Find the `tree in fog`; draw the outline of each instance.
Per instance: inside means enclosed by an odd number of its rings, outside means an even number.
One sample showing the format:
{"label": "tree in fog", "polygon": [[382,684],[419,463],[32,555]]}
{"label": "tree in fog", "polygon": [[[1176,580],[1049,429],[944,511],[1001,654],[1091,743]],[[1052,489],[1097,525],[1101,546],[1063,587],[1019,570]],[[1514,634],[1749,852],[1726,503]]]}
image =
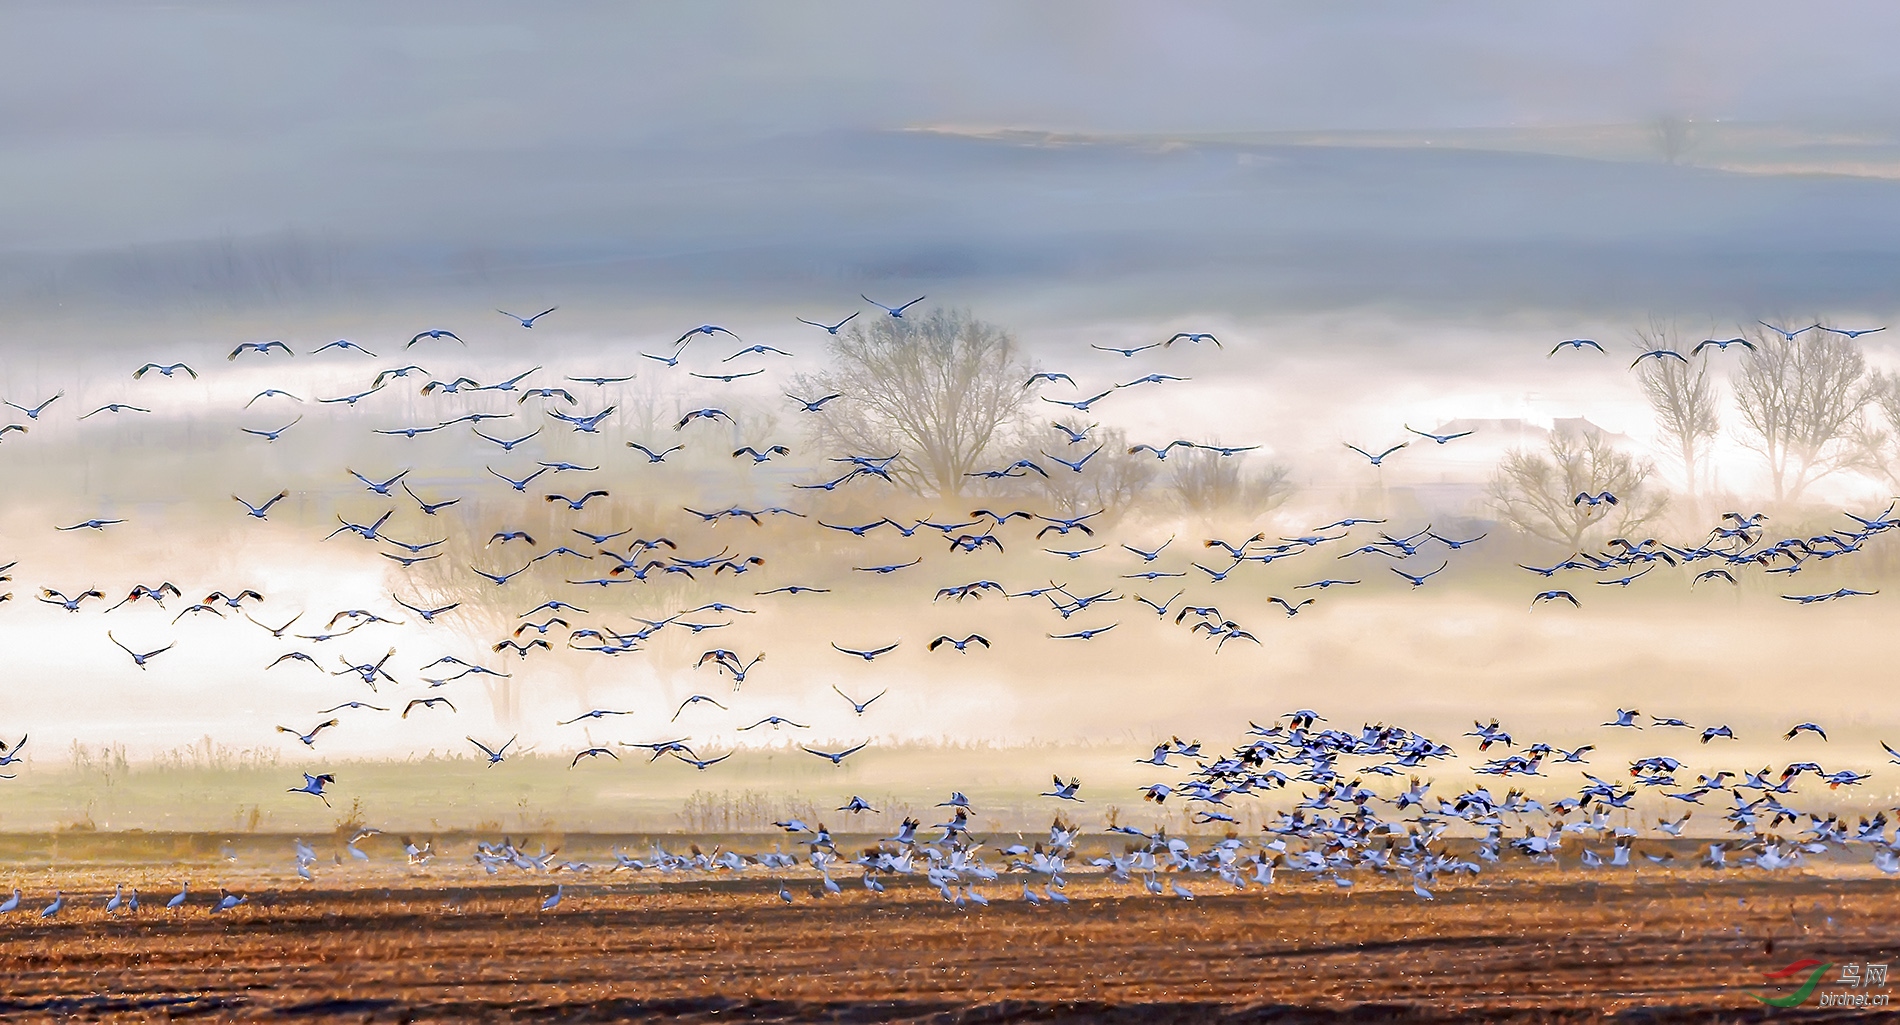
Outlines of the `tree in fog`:
{"label": "tree in fog", "polygon": [[1652,139],[1663,162],[1670,165],[1686,164],[1693,145],[1694,127],[1690,120],[1677,116],[1664,116],[1656,121],[1652,128]]}
{"label": "tree in fog", "polygon": [[986,453],[1025,418],[1031,397],[1023,382],[1036,370],[1006,331],[962,312],[937,309],[896,318],[881,315],[832,338],[828,370],[796,378],[793,391],[810,399],[837,392],[843,396],[809,417],[819,446],[838,453],[879,457],[898,453],[890,468],[895,483],[920,496],[960,495],[969,473],[981,468]]}
{"label": "tree in fog", "polygon": [[[1715,438],[1719,427],[1716,392],[1708,359],[1698,358],[1692,365],[1664,358],[1646,361],[1637,372],[1640,386],[1654,413],[1661,438],[1673,447],[1684,468],[1686,488],[1692,505],[1697,493],[1699,464],[1708,444]],[[1672,332],[1653,324],[1649,329],[1636,332],[1643,351],[1662,349],[1677,351],[1680,340]]]}
{"label": "tree in fog", "polygon": [[[1054,513],[1074,515],[1096,509],[1104,510],[1101,523],[1114,523],[1148,491],[1158,475],[1157,461],[1148,456],[1129,453],[1126,432],[1120,428],[1097,428],[1086,443],[1070,445],[1057,435],[1055,445],[1028,451],[1027,457],[1033,458],[1051,474],[1046,480],[1032,475],[1025,478],[1051,503]],[[1049,453],[1074,463],[1093,452],[1079,473],[1047,457]],[[1070,419],[1069,424],[1079,428],[1085,425]]]}
{"label": "tree in fog", "polygon": [[[1519,531],[1580,551],[1586,536],[1607,528],[1611,534],[1624,534],[1662,513],[1668,497],[1647,486],[1653,467],[1615,448],[1603,432],[1595,430],[1553,430],[1546,451],[1515,450],[1506,455],[1488,486],[1488,499],[1503,521]],[[1574,501],[1579,494],[1598,495],[1606,491],[1617,497],[1617,504],[1591,505]]]}
{"label": "tree in fog", "polygon": [[1850,442],[1863,410],[1875,397],[1859,342],[1817,329],[1790,340],[1778,334],[1750,332],[1756,348],[1745,357],[1733,381],[1744,443],[1764,457],[1776,501],[1795,501],[1815,481],[1853,463],[1859,453]]}
{"label": "tree in fog", "polygon": [[1266,512],[1283,503],[1294,491],[1287,468],[1279,464],[1270,464],[1250,473],[1245,466],[1246,454],[1224,456],[1216,452],[1198,448],[1179,452],[1168,459],[1168,485],[1182,508],[1191,513],[1205,515],[1229,508],[1240,509],[1251,515]]}
{"label": "tree in fog", "polygon": [[1866,416],[1857,421],[1854,438],[1856,463],[1858,467],[1880,475],[1892,486],[1900,488],[1900,374],[1872,371],[1867,378],[1870,405],[1879,412],[1885,427]]}

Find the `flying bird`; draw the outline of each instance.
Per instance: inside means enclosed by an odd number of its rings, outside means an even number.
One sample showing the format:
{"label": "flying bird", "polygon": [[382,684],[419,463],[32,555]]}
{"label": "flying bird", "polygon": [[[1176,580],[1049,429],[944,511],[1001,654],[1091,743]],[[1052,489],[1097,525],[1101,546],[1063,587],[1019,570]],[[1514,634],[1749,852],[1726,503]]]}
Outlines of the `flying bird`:
{"label": "flying bird", "polygon": [[1756,351],[1756,347],[1753,342],[1741,337],[1735,337],[1727,339],[1705,339],[1692,348],[1691,356],[1699,355],[1706,349],[1712,347],[1725,352],[1730,345],[1739,345],[1752,352]]}
{"label": "flying bird", "polygon": [[267,442],[274,442],[286,431],[301,421],[302,417],[300,416],[288,424],[274,430],[260,430],[245,428],[240,428],[241,432],[265,438]]}
{"label": "flying bird", "polygon": [[832,689],[851,704],[856,714],[861,716],[870,705],[887,693],[888,689],[881,691],[871,698],[861,702],[851,697],[833,684]]}
{"label": "flying bird", "polygon": [[636,449],[645,455],[651,463],[659,463],[664,461],[667,455],[683,449],[684,445],[676,445],[657,452],[643,444],[638,442],[628,441],[626,447]]}
{"label": "flying bird", "polygon": [[620,384],[626,380],[632,380],[639,375],[627,375],[627,377],[569,377],[565,380],[571,380],[577,384],[592,384],[597,388],[605,388],[610,384]]}
{"label": "flying bird", "polygon": [[80,416],[78,420],[84,420],[103,412],[116,414],[124,412],[151,413],[150,409],[122,403],[108,403]]}
{"label": "flying bird", "polygon": [[197,372],[185,363],[176,363],[168,365],[161,365],[154,363],[147,363],[134,372],[133,379],[141,379],[147,372],[156,371],[164,377],[170,378],[177,372],[182,370],[195,380],[198,376]]}
{"label": "flying bird", "polygon": [[1111,388],[1098,394],[1081,400],[1073,401],[1059,400],[1042,397],[1042,401],[1075,409],[1079,412],[1088,412],[1093,403],[1097,402],[1112,394],[1115,389]]}
{"label": "flying bird", "polygon": [[1409,446],[1409,442],[1401,442],[1375,455],[1355,445],[1349,443],[1345,446],[1367,458],[1374,467],[1380,467],[1384,459],[1401,449]]}
{"label": "flying bird", "polygon": [[868,741],[838,752],[827,752],[800,745],[801,749],[813,755],[828,759],[835,765],[841,765],[845,758],[861,750],[868,745]]}
{"label": "flying bird", "polygon": [[1038,796],[1049,796],[1080,803],[1083,800],[1075,796],[1081,784],[1078,777],[1073,777],[1066,783],[1058,776],[1053,776],[1053,790],[1042,793]]}
{"label": "flying bird", "polygon": [[846,324],[859,315],[859,311],[852,314],[834,324],[826,324],[800,317],[795,317],[795,320],[808,325],[821,328],[832,335],[837,335],[839,331]]}
{"label": "flying bird", "polygon": [[418,708],[432,708],[438,706],[446,706],[452,714],[458,711],[447,697],[431,697],[410,700],[403,709],[400,717],[405,720],[411,712]]}
{"label": "flying bird", "polygon": [[1222,347],[1219,339],[1210,333],[1200,332],[1178,332],[1161,344],[1165,347],[1170,347],[1176,341],[1185,341],[1197,344],[1204,341],[1212,341],[1218,348]]}
{"label": "flying bird", "polygon": [[340,725],[340,719],[331,718],[316,725],[306,732],[282,725],[275,726],[277,732],[291,734],[307,747],[313,747],[317,736],[325,729]]}
{"label": "flying bird", "polygon": [[1593,349],[1601,353],[1605,352],[1603,346],[1594,340],[1590,339],[1577,338],[1563,341],[1556,344],[1547,355],[1548,358],[1564,348],[1568,347],[1579,351],[1587,347]]}
{"label": "flying bird", "polygon": [[679,431],[697,419],[724,420],[730,425],[734,422],[729,414],[722,410],[715,408],[704,408],[686,413],[674,426],[674,431]]}
{"label": "flying bird", "polygon": [[6,400],[5,405],[19,410],[27,415],[31,420],[37,420],[42,412],[54,402],[63,397],[63,390],[52,397],[45,400],[35,407],[26,407]]}
{"label": "flying bird", "polygon": [[969,643],[977,643],[987,649],[991,647],[991,642],[981,635],[973,633],[959,640],[946,635],[940,636],[929,643],[927,650],[935,651],[942,644],[951,644],[959,653],[966,652]]}
{"label": "flying bird", "polygon": [[249,516],[262,520],[267,519],[268,512],[273,505],[287,497],[288,491],[284,490],[259,505],[254,505],[236,495],[230,496],[244,506]]}
{"label": "flying bird", "polygon": [[301,398],[289,392],[272,388],[267,388],[252,397],[243,408],[247,409],[253,404],[260,399],[272,397],[285,397],[297,402],[304,402]]}
{"label": "flying bird", "polygon": [[894,642],[885,646],[868,650],[852,649],[839,646],[835,642],[831,642],[831,647],[844,653],[862,658],[868,662],[883,654],[895,649],[902,642]]}
{"label": "flying bird", "polygon": [[1140,352],[1160,346],[1164,343],[1157,342],[1128,348],[1107,346],[1091,343],[1090,347],[1102,351],[1113,352],[1130,359]]}
{"label": "flying bird", "polygon": [[382,482],[373,481],[352,469],[346,471],[365,485],[368,490],[381,496],[389,496],[390,489],[402,480],[410,471],[406,469],[394,476]]}
{"label": "flying bird", "polygon": [[303,786],[290,788],[286,792],[295,793],[305,793],[317,796],[328,806],[330,802],[325,791],[326,787],[335,783],[335,775],[328,773],[314,775],[303,773],[304,782]]}
{"label": "flying bird", "polygon": [[1171,450],[1177,447],[1184,447],[1190,449],[1198,448],[1197,444],[1181,439],[1176,439],[1159,448],[1146,444],[1138,444],[1131,446],[1128,450],[1128,454],[1136,454],[1143,451],[1152,452],[1159,460],[1166,460]]}
{"label": "flying bird", "polygon": [[1110,631],[1120,624],[1114,623],[1104,627],[1086,629],[1064,634],[1049,634],[1048,637],[1052,639],[1068,639],[1089,640],[1098,635]]}
{"label": "flying bird", "polygon": [[372,358],[377,358],[377,354],[353,342],[343,339],[339,339],[326,344],[311,352],[310,355],[316,355],[333,348],[347,351],[354,350]]}
{"label": "flying bird", "polygon": [[466,342],[451,331],[443,329],[428,329],[414,335],[405,346],[406,349],[416,344],[425,338],[433,339],[450,338],[466,346]]}
{"label": "flying bird", "polygon": [[502,762],[509,747],[518,739],[518,735],[496,748],[492,748],[472,737],[465,738],[474,745],[487,757],[487,765],[491,767]]}
{"label": "flying bird", "polygon": [[265,342],[253,342],[241,343],[228,354],[227,361],[234,361],[245,352],[256,352],[262,355],[268,354],[272,349],[280,349],[287,355],[294,357],[294,353],[287,344],[280,340],[273,340]]}
{"label": "flying bird", "polygon": [[134,651],[116,640],[109,629],[107,632],[109,640],[128,654],[133,659],[136,666],[142,670],[146,668],[147,661],[159,654],[165,653],[175,647],[175,643],[156,650],[140,653]]}
{"label": "flying bird", "polygon": [[1192,379],[1188,378],[1158,373],[1152,373],[1129,382],[1115,385],[1117,389],[1131,388],[1146,383],[1162,383],[1172,381],[1187,381]]}
{"label": "flying bird", "polygon": [[1420,575],[1415,575],[1395,567],[1389,567],[1394,573],[1410,581],[1414,588],[1423,586],[1426,580],[1444,570],[1448,565],[1448,559],[1439,567],[1427,573]]}
{"label": "flying bird", "polygon": [[1441,435],[1410,428],[1409,425],[1402,425],[1405,430],[1416,435],[1430,439],[1441,446],[1452,440],[1473,435],[1475,431],[1466,431]]}
{"label": "flying bird", "polygon": [[[755,344],[738,351],[730,356],[724,358],[721,362],[728,362],[749,354],[757,354],[762,355],[768,353],[791,357],[793,354],[766,344]],[[751,376],[749,375],[737,375],[741,376]]]}
{"label": "flying bird", "polygon": [[869,298],[861,293],[861,298],[888,313],[891,317],[900,319],[904,316],[904,312],[917,303],[922,301],[928,296],[922,296],[896,307],[887,306]]}
{"label": "flying bird", "polygon": [[1792,342],[1800,335],[1806,332],[1820,327],[1819,323],[1791,331],[1758,319],[1757,323],[1782,337],[1785,341]]}
{"label": "flying bird", "polygon": [[549,503],[559,502],[564,503],[573,511],[580,511],[592,499],[598,497],[609,497],[609,492],[605,490],[596,490],[585,493],[577,499],[565,495],[551,494],[543,497]]}
{"label": "flying bird", "polygon": [[535,322],[558,309],[558,306],[549,308],[541,312],[525,318],[507,311],[497,309],[497,312],[518,322],[523,328],[531,329],[535,326]]}
{"label": "flying bird", "polygon": [[1633,368],[1646,359],[1654,359],[1660,361],[1667,358],[1673,358],[1686,365],[1689,361],[1679,353],[1669,349],[1655,349],[1645,351],[1636,357],[1629,366]]}
{"label": "flying bird", "polygon": [[755,464],[767,461],[774,455],[790,455],[790,449],[783,445],[773,445],[761,451],[751,446],[745,446],[730,453],[734,459],[744,455],[751,456]]}
{"label": "flying bird", "polygon": [[805,412],[821,412],[824,405],[829,402],[842,397],[842,393],[834,393],[826,395],[814,400],[808,400],[786,392],[787,397],[800,404]]}
{"label": "flying bird", "polygon": [[103,519],[95,518],[68,526],[54,528],[59,531],[73,531],[83,529],[90,529],[102,531],[109,526],[126,523],[125,519]]}
{"label": "flying bird", "polygon": [[728,710],[726,706],[709,696],[698,694],[694,694],[685,699],[676,710],[675,715],[668,721],[676,721],[687,707],[703,702],[708,703],[723,711]]}

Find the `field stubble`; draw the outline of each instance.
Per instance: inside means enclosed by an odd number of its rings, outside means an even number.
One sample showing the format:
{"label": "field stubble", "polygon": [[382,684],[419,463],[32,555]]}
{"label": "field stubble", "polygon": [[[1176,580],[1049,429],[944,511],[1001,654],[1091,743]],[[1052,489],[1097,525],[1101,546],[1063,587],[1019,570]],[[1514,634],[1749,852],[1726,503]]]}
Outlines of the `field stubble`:
{"label": "field stubble", "polygon": [[[176,885],[155,865],[128,871],[146,905],[138,917],[107,917],[98,865],[44,871],[34,882],[66,888],[71,904],[45,922],[25,908],[0,925],[0,1013],[11,1019],[398,1021],[534,1020],[1183,1021],[1758,1020],[1768,1011],[1745,992],[1763,987],[1761,972],[1807,956],[1840,963],[1890,960],[1900,893],[1888,880],[1677,869],[1592,877],[1528,868],[1461,884],[1445,881],[1427,903],[1401,881],[1366,879],[1350,891],[1283,875],[1271,890],[1236,893],[1211,878],[1184,879],[1197,899],[1157,897],[1089,875],[1072,876],[1067,909],[1022,903],[1020,876],[979,886],[995,903],[958,910],[918,880],[895,880],[881,897],[848,883],[842,896],[823,897],[809,871],[663,882],[651,875],[486,876],[446,863],[433,873],[386,872],[293,887],[246,872],[248,903],[228,912],[158,910]],[[555,878],[567,883],[559,908],[538,911]],[[1811,1021],[1848,1013],[1808,1009]]]}

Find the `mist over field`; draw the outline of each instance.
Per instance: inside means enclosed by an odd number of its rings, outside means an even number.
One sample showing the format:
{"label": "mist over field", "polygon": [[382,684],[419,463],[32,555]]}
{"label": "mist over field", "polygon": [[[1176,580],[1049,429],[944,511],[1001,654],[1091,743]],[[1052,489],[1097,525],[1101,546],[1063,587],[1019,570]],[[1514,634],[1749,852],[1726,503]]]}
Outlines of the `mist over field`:
{"label": "mist over field", "polygon": [[[1620,707],[1735,728],[1732,768],[1786,758],[1781,732],[1802,719],[1826,722],[1843,768],[1872,769],[1900,701],[1884,678],[1896,559],[1889,535],[1782,577],[1752,565],[1732,584],[1694,578],[1718,562],[1532,575],[1625,534],[1695,550],[1729,513],[1765,513],[1769,540],[1857,530],[1894,501],[1900,330],[1856,336],[1855,414],[1812,447],[1813,478],[1780,487],[1737,401],[1752,350],[1703,352],[1716,422],[1689,467],[1630,363],[1649,341],[1775,340],[1763,324],[1869,330],[1891,322],[1900,263],[1900,89],[1886,51],[1900,14],[1755,5],[1607,5],[1588,15],[1499,4],[1367,11],[1268,5],[962,7],[637,5],[255,8],[190,5],[19,5],[0,17],[12,36],[37,40],[0,68],[0,396],[25,432],[0,435],[1,648],[6,651],[0,737],[33,736],[0,830],[72,823],[219,828],[261,804],[272,828],[322,828],[344,813],[283,791],[299,772],[360,765],[368,813],[407,823],[673,827],[693,790],[922,797],[974,780],[1029,821],[1028,787],[1081,773],[1104,803],[1140,805],[1138,757],[1172,735],[1228,750],[1252,722],[1311,707],[1345,730],[1383,721],[1448,741],[1493,716],[1548,743],[1631,756],[1599,726]],[[812,414],[790,399],[841,367],[837,338],[795,319],[884,323],[862,298],[969,316],[1008,335],[1013,368],[1071,375],[1023,388],[973,469],[1036,460],[1039,470],[942,486],[868,479],[816,491],[853,454],[822,426],[861,398]],[[1502,466],[1588,436],[1640,469],[1640,492],[1571,544],[1539,536],[1499,504]],[[658,558],[761,557],[761,564],[598,584],[614,565],[574,531],[672,540]],[[958,551],[949,530],[834,532],[817,524],[976,522],[980,507],[1071,518],[1101,507],[1094,534],[1038,535],[1048,518],[994,526],[1000,546]],[[676,739],[735,761],[706,770],[636,751],[559,768],[583,748]],[[749,610],[698,613],[620,653],[583,650],[571,630],[629,631],[712,601]],[[532,794],[494,785],[469,737],[534,753]],[[550,597],[582,607],[523,656],[492,650]],[[938,597],[972,580],[1118,597],[1078,611],[1045,597]],[[1218,547],[1258,535],[1291,551],[1216,582]],[[404,567],[389,544],[331,531],[387,512],[386,536],[444,554]],[[231,773],[262,761],[258,796],[223,782],[137,783],[138,773]],[[1473,546],[1348,555],[1351,548],[1430,530]],[[313,747],[293,737],[350,699],[393,708],[350,712]],[[420,394],[427,381],[496,383],[530,370],[516,391]],[[309,641],[347,608],[399,619]],[[703,652],[768,657],[737,687]],[[105,612],[135,585],[164,581],[183,595]],[[1249,636],[1224,640],[1176,617],[1190,603]],[[483,579],[563,544],[578,548],[500,586]],[[249,588],[264,598],[176,619],[203,596]],[[835,767],[796,750],[863,743],[873,756]],[[444,655],[504,673],[429,684]],[[401,764],[427,758],[431,801],[405,794]],[[767,506],[799,513],[704,522],[689,511]],[[403,482],[442,511],[363,487],[407,470]],[[76,612],[39,600],[44,590],[105,593]],[[1177,439],[1248,452],[1128,453]],[[375,690],[346,669],[395,651]],[[701,323],[735,334],[693,335],[676,367],[657,361]],[[586,465],[510,490],[541,461]],[[1783,600],[1840,588],[1882,593],[1812,604]],[[608,410],[597,434],[550,417]],[[973,633],[991,642],[962,653],[929,642]],[[393,602],[461,608],[426,623]],[[1572,589],[1580,607],[1531,602],[1552,586]],[[384,370],[424,366],[349,404]],[[106,634],[134,651],[176,646],[141,669]],[[577,512],[543,499],[608,490]],[[297,354],[227,353],[278,338]],[[1217,335],[1122,356],[1183,331]],[[555,308],[530,330],[500,314]],[[1058,406],[1121,385],[1084,414]],[[627,442],[685,450],[653,463]],[[180,360],[198,377],[133,371]],[[1405,443],[1382,467],[1354,453]],[[872,662],[833,651],[897,644]],[[674,424],[712,406],[733,421]],[[283,492],[265,521],[241,507]],[[1052,420],[1095,432],[1072,447]],[[470,412],[508,419],[433,428]],[[806,728],[742,727],[777,714]],[[758,464],[733,449],[790,449]],[[150,410],[77,417],[112,402]],[[630,713],[557,726],[593,708]],[[1438,445],[1407,429],[1471,435]],[[456,709],[394,710],[436,696]],[[377,353],[316,349],[341,338]]]}

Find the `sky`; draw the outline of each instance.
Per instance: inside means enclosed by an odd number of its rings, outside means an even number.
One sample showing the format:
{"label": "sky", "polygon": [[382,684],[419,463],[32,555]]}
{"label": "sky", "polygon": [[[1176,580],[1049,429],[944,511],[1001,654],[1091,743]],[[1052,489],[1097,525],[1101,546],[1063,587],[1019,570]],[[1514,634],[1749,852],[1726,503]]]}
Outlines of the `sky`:
{"label": "sky", "polygon": [[[924,4],[256,5],[22,3],[0,13],[8,37],[29,40],[0,68],[1,390],[21,405],[64,391],[57,413],[0,443],[18,497],[0,511],[16,599],[0,612],[24,672],[70,684],[19,699],[37,734],[162,753],[205,734],[238,746],[284,742],[271,729],[336,694],[335,668],[256,670],[283,646],[251,625],[145,611],[71,614],[31,600],[40,587],[115,591],[176,576],[189,591],[258,586],[261,620],[432,594],[470,601],[469,623],[437,633],[383,626],[347,642],[349,660],[399,647],[406,701],[429,657],[482,651],[520,617],[491,593],[320,534],[384,507],[343,472],[414,473],[425,494],[468,494],[454,561],[499,564],[478,536],[527,516],[483,469],[533,458],[611,461],[612,516],[671,531],[682,503],[754,501],[825,467],[792,410],[774,408],[791,373],[824,370],[826,337],[793,317],[883,316],[859,297],[967,309],[1014,332],[1027,359],[1103,388],[1151,370],[1192,378],[1103,404],[1100,421],[1142,441],[1183,437],[1262,446],[1248,466],[1286,465],[1299,490],[1283,507],[1218,520],[1141,507],[1112,541],[1193,547],[1213,531],[1298,533],[1379,502],[1398,518],[1469,524],[1501,441],[1411,450],[1384,476],[1346,452],[1450,421],[1582,417],[1620,434],[1675,484],[1624,361],[1636,328],[1660,317],[1688,336],[1807,316],[1868,327],[1888,321],[1900,251],[1900,74],[1889,58],[1900,12],[1870,4]],[[902,590],[882,583],[729,631],[773,655],[743,710],[818,717],[824,739],[1104,740],[1230,725],[1328,682],[1338,693],[1446,728],[1495,709],[1584,723],[1669,678],[1693,714],[1715,715],[1737,689],[1772,705],[1797,658],[1754,658],[1747,641],[1792,615],[1759,587],[1742,613],[1653,593],[1596,621],[1635,640],[1605,653],[1598,635],[1559,620],[1527,628],[1510,557],[1550,554],[1508,544],[1451,586],[1432,618],[1379,566],[1376,595],[1271,624],[1269,643],[1212,656],[1196,638],[1107,636],[1081,650],[931,662],[915,650],[943,625],[940,607],[890,613]],[[368,725],[334,742],[349,757],[459,747],[468,730],[520,731],[548,751],[573,741],[549,724],[590,704],[637,699],[643,737],[668,731],[667,706],[708,686],[696,634],[629,668],[568,653],[528,659],[516,690],[466,686],[459,720]],[[520,403],[418,397],[413,380],[357,405],[315,407],[403,357],[485,382],[540,366],[541,378],[640,371],[636,383],[581,393],[578,407],[621,410],[606,440],[556,428],[519,454],[475,440],[390,439],[368,433],[480,408],[527,414]],[[713,386],[646,361],[692,325],[715,322],[795,354],[760,380]],[[628,463],[636,409],[657,423],[704,402],[744,407],[745,429],[703,431],[679,472]],[[1877,513],[1886,491],[1871,478],[1839,477],[1787,528],[1838,526],[1840,507]],[[1848,680],[1873,671],[1852,638],[1872,614],[1846,608],[1818,628]],[[1724,495],[1755,502],[1762,483],[1730,420],[1718,444]],[[864,671],[812,642],[906,638],[894,668]],[[782,438],[798,452],[763,478],[706,451]],[[1224,348],[1178,346],[1141,362],[1087,347],[1141,345],[1180,330],[1214,330]],[[1026,587],[1063,569],[1026,537],[995,571]],[[867,728],[829,693],[891,687],[887,720]],[[105,641],[123,621],[127,644],[181,646],[141,672]],[[130,379],[142,361],[191,360],[203,379]],[[225,360],[232,345],[287,338],[300,355]],[[777,526],[758,535],[816,573],[815,550]],[[1611,356],[1546,357],[1555,340],[1601,336]],[[263,525],[234,506],[282,489],[294,496]],[[52,525],[125,513],[118,531],[51,534]],[[744,543],[726,526],[692,530],[694,551]],[[154,413],[72,420],[113,400],[149,404]],[[379,351],[378,360],[310,351],[340,336]],[[1851,686],[1828,707],[1864,725],[1870,708]],[[1184,663],[1196,674],[1163,703],[1151,683]],[[402,344],[423,327],[452,327],[470,343]],[[561,309],[527,332],[494,310]],[[402,506],[399,537],[433,533],[436,521]],[[1011,645],[1064,626],[1005,619]],[[1886,336],[1863,341],[1873,367],[1900,366]],[[716,592],[657,591],[641,615]],[[1679,510],[1669,530],[1706,531],[1704,510]],[[239,434],[302,417],[280,443]],[[692,351],[702,373],[722,367],[711,338]],[[880,541],[855,557],[908,557],[909,547]],[[1127,706],[1085,701],[1106,678]],[[970,630],[991,622],[971,604],[950,618]],[[270,386],[308,399],[243,403]],[[1684,659],[1673,629],[1708,639]]]}
{"label": "sky", "polygon": [[[1613,4],[1562,10],[1506,4],[1320,5],[705,5],[333,5],[306,10],[219,4],[25,4],[8,9],[9,34],[38,42],[3,69],[0,291],[31,316],[84,305],[144,316],[179,304],[179,284],[200,304],[391,303],[507,285],[549,293],[783,302],[825,281],[955,283],[966,297],[1068,315],[1103,306],[1087,281],[1127,280],[1146,308],[1234,305],[1238,283],[1265,276],[1256,305],[1359,305],[1370,290],[1409,309],[1680,306],[1699,314],[1752,297],[1763,304],[1857,301],[1891,270],[1896,76],[1881,45],[1900,16],[1874,5]],[[1664,117],[1693,122],[1688,161],[1663,168],[1649,136]],[[1790,164],[1857,171],[1850,178],[1719,174],[1710,167]],[[977,135],[1002,129],[1076,136],[1062,150]],[[1386,143],[1343,150],[1291,132]],[[1083,296],[1046,297],[1080,280]]]}

